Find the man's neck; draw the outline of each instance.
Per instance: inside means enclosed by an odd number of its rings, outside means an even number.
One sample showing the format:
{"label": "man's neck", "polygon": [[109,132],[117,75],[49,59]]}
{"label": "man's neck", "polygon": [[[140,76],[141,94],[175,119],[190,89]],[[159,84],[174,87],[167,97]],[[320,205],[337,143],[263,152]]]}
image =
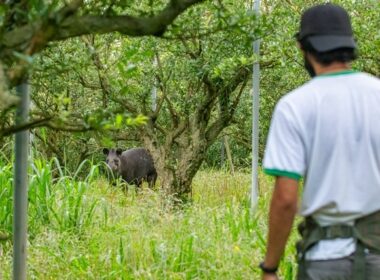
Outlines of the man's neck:
{"label": "man's neck", "polygon": [[314,66],[314,69],[316,73],[317,77],[319,75],[326,74],[343,71],[352,69],[350,63],[334,62],[333,63],[327,66],[322,65],[318,63],[317,62]]}

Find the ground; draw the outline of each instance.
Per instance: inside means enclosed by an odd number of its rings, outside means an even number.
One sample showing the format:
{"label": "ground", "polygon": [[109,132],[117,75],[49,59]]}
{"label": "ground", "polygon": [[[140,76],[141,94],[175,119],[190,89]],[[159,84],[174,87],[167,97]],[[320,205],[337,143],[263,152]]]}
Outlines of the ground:
{"label": "ground", "polygon": [[[182,209],[170,209],[159,191],[152,191],[147,188],[136,195],[132,190],[127,195],[121,190],[111,186],[94,167],[87,178],[82,181],[75,180],[75,175],[70,176],[63,174],[55,180],[52,176],[53,162],[49,164],[35,164],[31,182],[29,197],[29,210],[28,279],[260,279],[260,272],[257,266],[264,254],[267,228],[267,212],[273,181],[260,173],[260,194],[258,210],[253,214],[250,213],[249,200],[250,174],[239,172],[233,176],[223,171],[200,171],[193,182],[193,203],[187,205]],[[295,229],[280,269],[281,279],[292,279],[296,268],[294,254],[294,244],[296,237]],[[11,241],[0,243],[2,253],[0,257],[2,279],[11,279]],[[9,173],[3,168],[0,173],[0,181]],[[4,186],[0,198],[0,206],[5,197]],[[4,211],[10,211],[4,208],[0,212],[0,218],[6,217]]]}

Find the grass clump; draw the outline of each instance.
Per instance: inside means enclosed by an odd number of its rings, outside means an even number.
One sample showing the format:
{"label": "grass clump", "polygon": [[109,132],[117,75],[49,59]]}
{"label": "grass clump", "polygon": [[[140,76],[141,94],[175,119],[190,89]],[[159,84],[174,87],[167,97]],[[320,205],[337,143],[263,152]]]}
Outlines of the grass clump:
{"label": "grass clump", "polygon": [[[90,163],[89,175],[81,181],[76,174],[64,174],[55,161],[36,160],[30,173],[29,202],[29,216],[28,275],[30,279],[260,279],[260,273],[256,266],[264,255],[267,226],[267,209],[273,183],[266,177],[260,177],[260,189],[261,195],[257,212],[251,216],[249,205],[250,174],[237,173],[233,176],[224,172],[216,171],[200,171],[193,182],[193,203],[181,210],[167,210],[160,191],[153,191],[147,188],[137,194],[131,191],[126,194],[121,188],[111,186],[100,174],[99,167]],[[8,163],[1,167],[0,182],[5,183],[0,185],[0,230],[11,233],[12,211],[12,170]],[[1,243],[3,253],[0,257],[4,279],[11,279],[11,241]],[[280,273],[284,279],[293,279],[294,263],[294,249],[289,246],[285,260],[280,269]],[[292,234],[292,244],[296,237]]]}

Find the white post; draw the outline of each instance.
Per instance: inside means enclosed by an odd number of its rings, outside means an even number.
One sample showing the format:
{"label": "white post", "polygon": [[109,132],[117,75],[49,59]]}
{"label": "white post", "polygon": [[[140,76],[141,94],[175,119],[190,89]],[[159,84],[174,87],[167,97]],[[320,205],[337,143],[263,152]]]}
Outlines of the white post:
{"label": "white post", "polygon": [[[260,40],[258,39],[253,42],[253,50],[256,55],[257,60],[253,65],[253,76],[252,81],[253,85],[252,100],[252,175],[251,198],[250,196],[251,204],[251,212],[253,213],[257,207],[258,199],[258,159],[259,153],[258,149],[259,143],[259,88],[260,72],[258,56],[259,58],[259,52]],[[254,0],[253,8],[257,17],[259,16],[260,0]]]}
{"label": "white post", "polygon": [[[157,79],[154,79],[154,83],[151,91],[152,107],[152,108],[153,113],[156,109],[157,105],[157,88],[155,84],[155,80]],[[157,70],[157,65],[158,61],[157,60],[157,55],[158,55],[157,53],[154,57],[153,65],[156,70]]]}
{"label": "white post", "polygon": [[[28,189],[28,164],[29,142],[29,130],[23,130],[15,134],[15,148],[14,183],[14,199],[13,206],[14,204],[13,229],[13,280],[26,280],[27,270],[27,219]],[[30,102],[28,85],[25,80],[21,85],[17,86],[17,93],[19,96],[21,101],[17,108],[16,117],[16,124],[21,125],[28,121],[29,107]]]}

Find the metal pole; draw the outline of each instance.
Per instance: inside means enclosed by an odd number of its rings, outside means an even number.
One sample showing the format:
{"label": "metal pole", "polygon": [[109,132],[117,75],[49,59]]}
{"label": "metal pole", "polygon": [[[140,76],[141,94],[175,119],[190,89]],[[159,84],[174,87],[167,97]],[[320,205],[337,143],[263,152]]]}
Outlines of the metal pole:
{"label": "metal pole", "polygon": [[[260,76],[259,59],[258,61],[259,54],[260,40],[258,39],[253,42],[253,50],[256,55],[257,60],[253,65],[253,74],[252,81],[253,85],[252,100],[252,173],[251,200],[251,211],[254,212],[257,206],[258,198],[258,159],[259,153],[258,149],[259,143],[259,88]],[[255,0],[253,6],[253,8],[257,17],[259,16],[260,0]]]}
{"label": "metal pole", "polygon": [[[156,105],[157,101],[156,102],[157,98],[157,88],[155,82],[154,82],[151,92],[152,106],[152,110],[153,112],[156,111],[157,103]],[[157,67],[157,62],[158,64],[157,57],[158,54],[154,56],[154,58],[153,65],[156,70]]]}
{"label": "metal pole", "polygon": [[221,162],[220,167],[221,169],[224,168],[225,156],[225,149],[224,140],[222,137],[220,140],[221,145],[220,152],[220,158]]}
{"label": "metal pole", "polygon": [[[27,252],[26,248],[27,236],[27,193],[28,179],[27,170],[28,172],[29,133],[28,129],[15,134],[15,149],[14,182],[14,193],[13,197],[14,201],[13,232],[13,280],[26,280],[26,259]],[[24,123],[28,120],[29,108],[29,92],[27,82],[24,82],[16,88],[18,94],[21,100],[16,113],[16,126]]]}

